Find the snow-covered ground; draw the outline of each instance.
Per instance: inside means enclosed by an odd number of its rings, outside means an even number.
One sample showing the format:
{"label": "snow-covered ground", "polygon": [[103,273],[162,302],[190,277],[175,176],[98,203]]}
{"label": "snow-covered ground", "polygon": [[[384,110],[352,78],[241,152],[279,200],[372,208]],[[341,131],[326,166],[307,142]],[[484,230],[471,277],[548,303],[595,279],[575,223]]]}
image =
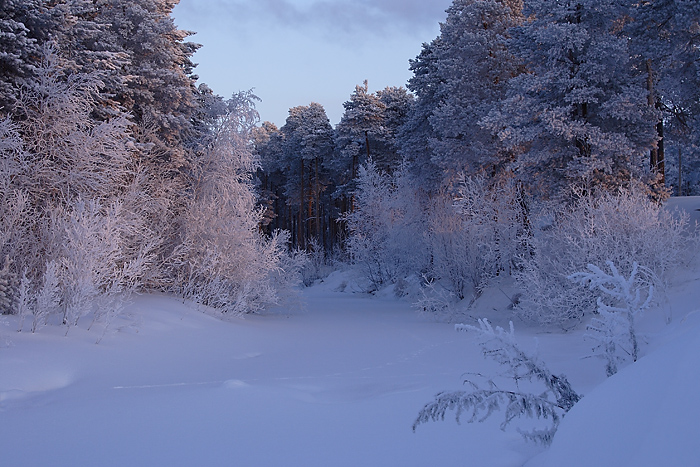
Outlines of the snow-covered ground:
{"label": "snow-covered ground", "polygon": [[[375,297],[337,290],[347,276],[336,272],[324,282],[303,291],[301,306],[249,317],[222,321],[174,298],[154,295],[138,297],[125,317],[112,326],[98,345],[102,329],[85,330],[87,322],[65,334],[65,328],[45,327],[35,334],[14,332],[18,322],[7,316],[0,334],[0,465],[15,466],[219,466],[522,466],[620,466],[700,466],[700,401],[700,312],[700,272],[679,272],[667,298],[674,320],[666,326],[661,310],[648,310],[639,325],[647,337],[642,359],[606,380],[602,360],[580,358],[590,354],[591,344],[583,339],[583,330],[566,333],[546,332],[515,322],[518,339],[532,349],[536,336],[540,355],[554,373],[566,373],[575,389],[585,397],[564,419],[549,451],[524,441],[515,430],[500,431],[498,417],[481,424],[457,424],[452,420],[420,425],[414,434],[410,428],[419,410],[440,391],[461,389],[464,372],[496,373],[499,369],[480,355],[474,336],[454,331],[455,326],[418,315],[409,303],[385,294]],[[475,308],[501,326],[511,318],[501,292],[486,293]],[[686,208],[693,212],[698,201],[692,198]]]}

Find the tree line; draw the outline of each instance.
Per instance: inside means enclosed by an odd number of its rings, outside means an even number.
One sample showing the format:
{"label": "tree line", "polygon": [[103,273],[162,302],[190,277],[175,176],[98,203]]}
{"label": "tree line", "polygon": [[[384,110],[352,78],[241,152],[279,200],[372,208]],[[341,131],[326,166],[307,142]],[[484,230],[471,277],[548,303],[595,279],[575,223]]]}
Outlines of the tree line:
{"label": "tree line", "polygon": [[455,0],[449,8],[439,36],[423,46],[419,55],[409,63],[413,74],[407,89],[393,87],[370,94],[366,82],[352,92],[338,126],[331,128],[320,104],[292,108],[283,128],[267,123],[259,130],[256,148],[261,157],[264,200],[270,208],[271,226],[290,230],[295,245],[305,248],[313,238],[327,249],[346,233],[343,219],[352,211],[359,167],[371,158],[377,170],[390,175],[402,165],[427,195],[454,190],[455,182],[463,175],[483,175],[493,182],[512,176],[527,194],[538,199],[573,200],[580,186],[589,191],[612,190],[640,183],[659,200],[671,193],[697,193],[699,89],[698,4],[692,1],[532,0]]}
{"label": "tree line", "polygon": [[[118,310],[121,304],[112,298],[137,289],[165,290],[229,312],[254,311],[277,301],[302,273],[305,253],[338,254],[364,266],[374,286],[415,275],[445,283],[460,299],[481,288],[488,277],[524,268],[517,258],[533,252],[533,211],[539,206],[577,207],[586,196],[629,190],[659,201],[673,189],[686,195],[697,191],[698,120],[700,113],[700,5],[692,0],[454,0],[438,35],[408,63],[413,74],[407,85],[370,92],[367,82],[357,86],[345,104],[341,120],[334,128],[317,102],[292,108],[283,127],[259,121],[253,93],[243,91],[226,100],[198,81],[191,58],[198,48],[170,17],[177,0],[4,0],[0,6],[0,198],[0,278],[3,312],[24,313],[39,324],[55,318],[68,325],[101,309]],[[103,307],[94,305],[96,297],[111,297]]]}

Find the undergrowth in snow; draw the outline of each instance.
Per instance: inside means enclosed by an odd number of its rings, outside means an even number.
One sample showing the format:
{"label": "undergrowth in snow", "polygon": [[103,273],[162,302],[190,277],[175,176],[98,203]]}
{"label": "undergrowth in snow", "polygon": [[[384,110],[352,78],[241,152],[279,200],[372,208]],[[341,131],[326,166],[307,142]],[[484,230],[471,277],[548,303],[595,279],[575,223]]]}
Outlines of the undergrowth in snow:
{"label": "undergrowth in snow", "polygon": [[[694,313],[700,300],[700,271],[696,267],[674,270],[666,297],[674,319],[667,325],[665,312],[655,303],[634,321],[637,329],[646,338],[640,342],[639,359],[606,379],[599,359],[582,358],[592,352],[583,327],[567,332],[548,332],[519,321],[513,311],[511,290],[505,285],[484,291],[465,316],[480,315],[501,328],[514,319],[523,350],[532,355],[536,336],[537,353],[554,375],[563,374],[583,396],[561,421],[549,449],[524,441],[515,430],[501,431],[494,416],[480,424],[429,423],[412,433],[411,426],[419,409],[437,393],[463,391],[464,374],[499,375],[499,365],[482,357],[477,333],[456,333],[453,325],[418,314],[409,301],[386,289],[371,295],[357,291],[350,272],[335,272],[301,292],[300,307],[275,309],[243,319],[201,312],[202,308],[165,295],[139,295],[105,330],[81,320],[66,337],[63,327],[49,326],[36,333],[17,332],[20,316],[5,316],[0,324],[0,447],[3,465],[134,465],[234,465],[379,466],[472,465],[501,467],[590,466],[694,466],[700,459],[695,427],[700,415],[696,394],[700,389],[700,314]],[[699,200],[689,199],[691,213]]]}

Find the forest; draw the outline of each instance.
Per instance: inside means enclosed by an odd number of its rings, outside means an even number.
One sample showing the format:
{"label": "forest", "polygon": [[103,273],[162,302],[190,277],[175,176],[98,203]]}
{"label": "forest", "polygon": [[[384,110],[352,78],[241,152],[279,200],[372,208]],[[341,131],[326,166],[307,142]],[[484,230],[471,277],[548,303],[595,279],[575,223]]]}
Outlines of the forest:
{"label": "forest", "polygon": [[426,312],[448,316],[455,307],[472,303],[492,283],[507,277],[519,284],[511,302],[521,317],[543,325],[570,329],[596,310],[595,292],[569,278],[592,264],[602,268],[611,261],[626,278],[641,264],[646,280],[664,285],[669,270],[683,260],[688,221],[661,208],[668,196],[698,194],[700,99],[700,5],[694,0],[454,0],[438,35],[409,62],[413,75],[407,84],[370,93],[367,82],[357,85],[347,101],[340,122],[332,128],[324,108],[316,102],[292,108],[282,128],[259,119],[252,90],[223,98],[199,81],[191,58],[198,48],[172,21],[173,0],[4,0],[0,12],[0,153],[0,312],[21,317],[20,329],[34,332],[46,325],[75,326],[82,320],[106,323],[118,315],[134,292],[165,292],[232,315],[255,313],[291,297],[299,284],[311,285],[340,263],[354,266],[361,290],[371,293],[389,285]]}
{"label": "forest", "polygon": [[[253,89],[222,97],[197,78],[193,56],[199,47],[171,18],[177,0],[0,0],[0,324],[16,332],[17,348],[0,338],[0,410],[13,421],[3,427],[4,453],[23,459],[13,440],[32,438],[11,423],[37,432],[36,460],[81,453],[86,465],[109,465],[89,459],[107,439],[113,465],[156,464],[166,456],[190,466],[214,455],[211,465],[230,465],[230,456],[288,464],[287,454],[324,456],[306,465],[328,465],[342,449],[355,466],[385,457],[396,462],[395,442],[407,463],[433,458],[448,466],[459,460],[451,449],[485,449],[476,457],[486,465],[521,465],[539,453],[506,437],[472,434],[471,445],[446,429],[422,426],[452,413],[472,421],[503,415],[502,429],[524,416],[547,426],[519,432],[525,439],[549,446],[565,414],[577,420],[553,446],[550,465],[563,465],[557,459],[593,455],[576,431],[635,401],[639,385],[652,394],[632,413],[654,419],[652,427],[622,413],[616,420],[637,436],[677,430],[664,444],[635,447],[639,465],[655,465],[647,454],[692,464],[700,454],[677,425],[700,418],[697,402],[683,399],[698,382],[696,298],[700,172],[700,3],[696,0],[453,0],[438,35],[407,61],[411,79],[372,93],[366,80],[351,90],[339,123],[332,127],[323,105],[313,102],[293,107],[281,128],[260,118]],[[542,340],[555,369],[570,364],[571,378],[555,372],[516,337],[514,322]],[[581,335],[613,384],[596,394],[597,381],[581,358]],[[442,391],[421,409],[414,404],[437,384],[449,384],[456,366],[465,364],[462,389]],[[205,427],[191,450],[174,406]],[[117,425],[131,418],[133,406],[142,425],[129,429],[86,422],[102,411]],[[414,438],[406,442],[394,424],[403,426],[403,405],[415,406]],[[669,335],[679,339],[630,371],[622,371]],[[131,451],[161,431],[171,437],[161,450]],[[467,355],[452,334],[455,330],[468,333],[479,349]],[[325,414],[347,417],[351,431],[335,433]],[[505,368],[497,385],[477,353]],[[585,432],[608,443],[616,426],[606,421],[605,427]],[[611,460],[618,466],[632,442],[624,439]],[[670,330],[660,331],[643,312],[652,309]],[[54,419],[76,428],[76,442],[71,431],[51,428]],[[306,450],[307,432],[327,442]],[[368,424],[367,412],[395,411]],[[311,304],[306,315],[291,312],[306,300]],[[362,450],[349,445],[348,434],[362,440]],[[229,429],[238,444],[218,441]],[[263,448],[270,438],[282,444],[281,450]],[[289,412],[308,426],[280,418]],[[73,448],[94,435],[87,450]],[[671,325],[674,306],[684,317]],[[574,385],[593,392],[584,400]],[[281,422],[286,432],[270,437]],[[652,345],[642,330],[655,332]],[[330,411],[308,415],[321,405]]]}

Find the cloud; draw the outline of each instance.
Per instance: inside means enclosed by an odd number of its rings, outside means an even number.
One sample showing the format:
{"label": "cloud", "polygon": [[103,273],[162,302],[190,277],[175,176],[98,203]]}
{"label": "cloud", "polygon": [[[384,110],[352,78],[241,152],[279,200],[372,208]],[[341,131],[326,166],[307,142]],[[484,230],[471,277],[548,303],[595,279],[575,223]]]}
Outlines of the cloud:
{"label": "cloud", "polygon": [[425,0],[215,0],[182,0],[180,7],[188,9],[192,14],[206,16],[211,21],[225,21],[233,27],[249,30],[255,27],[257,33],[267,33],[259,26],[292,29],[298,31],[321,33],[326,38],[336,37],[340,40],[345,36],[358,36],[359,38],[371,36],[385,36],[396,32],[409,33],[419,31],[434,30],[438,22],[443,20],[445,16],[444,10],[450,5],[450,0],[429,1]]}

